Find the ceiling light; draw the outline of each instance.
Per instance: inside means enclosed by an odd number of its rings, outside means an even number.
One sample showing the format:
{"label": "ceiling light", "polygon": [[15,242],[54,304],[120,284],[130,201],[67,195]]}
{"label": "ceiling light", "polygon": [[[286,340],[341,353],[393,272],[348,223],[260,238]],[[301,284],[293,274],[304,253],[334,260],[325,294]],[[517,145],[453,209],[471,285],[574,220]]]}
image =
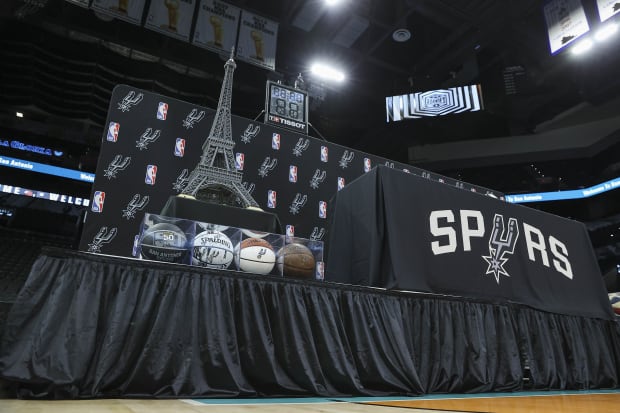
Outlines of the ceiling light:
{"label": "ceiling light", "polygon": [[318,63],[314,63],[311,68],[311,72],[315,75],[324,79],[337,81],[338,82],[342,82],[345,78],[344,73],[339,70],[324,64]]}
{"label": "ceiling light", "polygon": [[408,41],[411,37],[411,33],[408,29],[402,28],[394,31],[392,35],[393,40],[397,42],[404,42]]}
{"label": "ceiling light", "polygon": [[329,6],[334,6],[338,4],[342,0],[325,0],[325,4]]}
{"label": "ceiling light", "polygon": [[16,112],[16,117],[21,118],[25,117],[24,116],[22,112]]}
{"label": "ceiling light", "polygon": [[593,45],[593,43],[590,39],[586,39],[576,44],[572,49],[572,53],[576,55],[579,55],[585,53],[591,49]]}
{"label": "ceiling light", "polygon": [[598,41],[603,41],[609,38],[614,34],[616,33],[618,29],[618,25],[616,24],[608,24],[603,27],[597,31],[595,35],[595,39]]}

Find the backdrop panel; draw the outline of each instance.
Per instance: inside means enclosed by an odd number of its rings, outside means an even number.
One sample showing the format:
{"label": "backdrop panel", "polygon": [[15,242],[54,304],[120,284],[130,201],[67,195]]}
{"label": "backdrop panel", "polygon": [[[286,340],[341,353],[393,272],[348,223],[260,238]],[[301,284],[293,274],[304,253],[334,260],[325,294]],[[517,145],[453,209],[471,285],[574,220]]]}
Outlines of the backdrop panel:
{"label": "backdrop panel", "polygon": [[[179,193],[187,182],[188,176],[198,163],[215,114],[214,110],[122,85],[115,88],[111,100],[105,130],[103,134],[95,180],[92,189],[91,202],[81,239],[80,250],[122,256],[131,256],[135,239],[145,212],[159,214],[169,197]],[[295,236],[317,240],[324,240],[328,230],[326,208],[332,196],[349,182],[362,175],[375,165],[384,164],[444,182],[449,185],[496,196],[501,194],[429,173],[423,170],[251,120],[232,116],[232,129],[237,169],[243,173],[244,184],[257,202],[266,211],[277,214],[283,226],[293,230]],[[268,208],[268,194],[275,192],[275,206]]]}
{"label": "backdrop panel", "polygon": [[368,288],[268,277],[104,256],[46,248],[39,256],[9,315],[0,349],[0,374],[22,398],[142,397],[208,397],[301,395],[337,396],[506,391],[523,389],[527,364],[531,372],[530,383],[540,389],[582,389],[618,386],[620,329],[614,321],[550,314],[513,305],[384,291]]}
{"label": "backdrop panel", "polygon": [[338,193],[335,202],[326,275],[325,280],[406,290],[444,294],[520,303],[551,312],[609,319],[614,317],[586,228],[582,223],[532,209],[461,191],[403,172],[379,166]]}

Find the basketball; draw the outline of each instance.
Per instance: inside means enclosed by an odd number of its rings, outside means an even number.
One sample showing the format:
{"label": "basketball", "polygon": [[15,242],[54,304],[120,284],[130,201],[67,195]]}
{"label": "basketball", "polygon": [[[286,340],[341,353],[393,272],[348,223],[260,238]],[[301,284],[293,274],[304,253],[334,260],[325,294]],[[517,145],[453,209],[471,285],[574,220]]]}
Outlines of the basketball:
{"label": "basketball", "polygon": [[160,223],[147,228],[141,236],[139,244],[141,257],[146,259],[174,263],[184,263],[187,257],[188,251],[186,247],[187,238],[185,234],[178,226],[168,223]]}
{"label": "basketball", "polygon": [[278,253],[277,263],[284,276],[288,277],[310,279],[314,279],[315,269],[315,260],[312,251],[304,245],[296,243],[292,243],[284,246]]}
{"label": "basketball", "polygon": [[196,235],[193,241],[192,256],[192,265],[216,269],[228,269],[234,258],[234,249],[231,240],[224,233],[217,231],[205,231]]}
{"label": "basketball", "polygon": [[261,238],[247,238],[242,241],[240,245],[239,258],[239,268],[243,271],[265,275],[270,273],[275,266],[276,258],[273,248],[269,242]]}

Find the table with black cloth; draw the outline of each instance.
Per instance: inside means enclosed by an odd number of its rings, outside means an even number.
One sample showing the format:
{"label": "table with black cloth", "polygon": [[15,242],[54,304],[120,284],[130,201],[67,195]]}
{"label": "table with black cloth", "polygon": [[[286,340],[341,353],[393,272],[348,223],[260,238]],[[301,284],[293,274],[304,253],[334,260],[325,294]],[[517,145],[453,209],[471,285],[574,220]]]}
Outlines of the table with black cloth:
{"label": "table with black cloth", "polygon": [[401,171],[379,166],[349,184],[335,195],[331,203],[333,208],[326,271],[326,281],[412,291],[487,299],[497,302],[512,302],[555,313],[610,319],[614,317],[586,228],[582,223],[450,186]]}
{"label": "table with black cloth", "polygon": [[277,215],[269,212],[241,208],[211,203],[180,196],[171,196],[162,209],[160,215],[210,223],[278,234],[282,234],[281,224]]}

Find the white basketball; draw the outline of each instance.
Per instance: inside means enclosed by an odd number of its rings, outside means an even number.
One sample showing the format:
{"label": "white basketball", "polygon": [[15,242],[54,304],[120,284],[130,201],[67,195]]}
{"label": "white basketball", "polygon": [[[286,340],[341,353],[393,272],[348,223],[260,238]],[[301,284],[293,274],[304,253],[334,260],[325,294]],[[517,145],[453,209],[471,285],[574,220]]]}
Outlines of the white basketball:
{"label": "white basketball", "polygon": [[196,235],[193,241],[192,256],[192,264],[194,265],[217,269],[227,269],[234,260],[234,248],[232,243],[228,236],[221,232],[217,231],[205,231]]}
{"label": "white basketball", "polygon": [[263,275],[268,274],[273,270],[276,260],[276,256],[272,246],[266,240],[259,238],[249,238],[242,241],[239,250],[239,268],[243,271],[250,272]]}

